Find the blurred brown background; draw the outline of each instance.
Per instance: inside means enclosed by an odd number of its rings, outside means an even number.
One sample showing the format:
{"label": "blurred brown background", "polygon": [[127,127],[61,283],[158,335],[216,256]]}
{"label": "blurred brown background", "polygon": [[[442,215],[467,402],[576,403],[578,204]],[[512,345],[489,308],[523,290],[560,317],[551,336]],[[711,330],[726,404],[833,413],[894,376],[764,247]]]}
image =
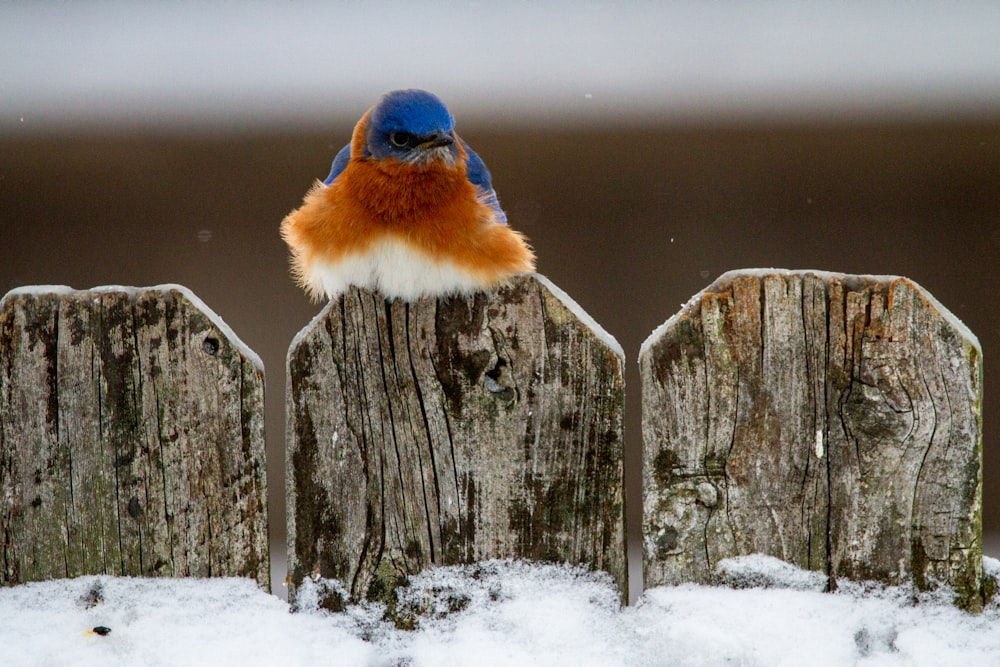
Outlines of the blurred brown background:
{"label": "blurred brown background", "polygon": [[[1000,117],[963,123],[653,125],[620,130],[580,127],[568,131],[513,127],[502,131],[459,125],[468,141],[487,159],[512,225],[529,235],[539,255],[539,269],[570,294],[622,343],[627,353],[629,502],[634,528],[638,510],[639,387],[636,359],[641,341],[686,300],[725,270],[747,267],[813,268],[854,273],[901,274],[922,284],[978,334],[985,351],[985,530],[1000,533],[1000,460],[995,444],[1000,436],[1000,411],[991,383],[1000,373],[1000,310],[995,303],[1000,284]],[[349,130],[349,123],[337,138],[309,133],[271,133],[183,136],[149,133],[0,138],[0,229],[0,288],[49,283],[74,285],[182,283],[195,291],[263,358],[267,371],[267,417],[272,536],[278,548],[283,540],[283,432],[284,356],[291,338],[317,311],[288,278],[286,249],[276,233],[279,222],[318,177]]]}
{"label": "blurred brown background", "polygon": [[[429,75],[418,66],[439,51],[408,53],[396,78],[356,85],[366,72],[328,66],[327,75],[342,83],[278,82],[269,68],[303,40],[285,33],[273,44],[256,39],[281,29],[266,17],[232,31],[220,2],[158,16],[109,14],[108,3],[96,3],[75,22],[46,3],[13,3],[0,8],[0,169],[0,292],[25,284],[98,285],[180,283],[192,289],[262,357],[267,370],[267,427],[274,580],[284,577],[284,357],[292,336],[318,311],[288,278],[286,253],[277,227],[317,177],[321,179],[361,113],[398,79],[439,92],[456,114],[460,133],[488,163],[511,225],[529,235],[539,257],[539,271],[561,286],[622,343],[627,357],[627,464],[633,583],[638,584],[639,446],[638,348],[646,336],[692,295],[730,268],[769,267],[906,275],[924,286],[978,335],[985,353],[985,531],[1000,536],[1000,405],[992,385],[1000,375],[1000,262],[1000,78],[982,78],[1000,64],[1000,49],[974,15],[941,22],[931,2],[910,7],[923,24],[902,28],[888,4],[802,18],[791,2],[768,3],[773,15],[743,17],[757,33],[747,36],[733,6],[727,24],[701,18],[700,3],[677,3],[670,18],[701,28],[705,34],[666,25],[642,36],[651,8],[630,10],[619,22],[604,5],[589,19],[607,43],[590,43],[583,32],[559,33],[552,4],[523,19],[523,42],[533,70],[515,63],[474,73],[476,84]],[[181,93],[144,88],[159,65],[142,55],[133,81],[121,52],[104,56],[97,34],[146,29],[168,19],[197,46],[180,46],[161,36],[131,33],[122,52],[197,53],[177,76]],[[547,75],[571,79],[579,64],[559,59],[569,43],[579,57],[593,49],[638,49],[643,68],[623,62],[543,95]],[[215,29],[240,48],[232,72],[224,69],[229,50],[198,52],[198,38],[209,44]],[[691,45],[704,38],[716,41],[683,60],[654,50],[674,38]],[[355,4],[331,44],[378,15]],[[36,43],[56,49],[61,39],[89,41],[71,59],[59,60]],[[955,44],[951,70],[925,66],[941,56],[922,47]],[[269,85],[277,90],[263,119],[251,113]],[[550,60],[533,52],[535,34],[551,36]],[[22,52],[33,43],[43,63],[30,64]],[[284,21],[315,22],[302,11]],[[49,71],[56,79],[55,93],[44,88]],[[689,107],[688,91],[706,93]],[[326,99],[337,113],[315,110]],[[241,81],[238,95],[223,83]],[[1000,556],[996,537],[986,549]],[[771,69],[788,79],[765,79]]]}

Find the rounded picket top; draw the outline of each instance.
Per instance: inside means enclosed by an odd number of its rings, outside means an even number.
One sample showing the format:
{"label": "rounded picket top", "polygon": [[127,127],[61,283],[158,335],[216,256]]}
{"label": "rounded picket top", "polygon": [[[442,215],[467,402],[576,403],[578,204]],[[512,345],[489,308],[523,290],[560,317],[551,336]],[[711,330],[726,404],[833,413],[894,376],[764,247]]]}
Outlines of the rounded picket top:
{"label": "rounded picket top", "polygon": [[766,269],[728,272],[698,294],[645,341],[639,357],[643,398],[643,534],[645,587],[687,581],[714,582],[719,560],[760,552],[829,575],[832,587],[839,578],[899,583],[911,581],[922,590],[950,586],[960,606],[981,608],[982,356],[977,338],[923,288],[907,278]]}
{"label": "rounded picket top", "polygon": [[144,288],[109,286],[79,291],[60,286],[31,286],[10,291],[0,302],[0,494],[0,533],[5,535],[0,583],[6,584],[91,574],[142,576],[246,576],[269,588],[269,565],[263,419],[264,378],[261,360],[194,294],[178,284]]}
{"label": "rounded picket top", "polygon": [[287,462],[290,595],[307,575],[337,580],[351,598],[388,599],[406,577],[433,565],[463,564],[496,557],[579,563],[607,571],[626,592],[622,465],[623,353],[617,343],[559,289],[539,275],[524,275],[497,290],[414,302],[388,301],[377,292],[353,288],[329,304],[293,341],[288,354],[287,413]]}

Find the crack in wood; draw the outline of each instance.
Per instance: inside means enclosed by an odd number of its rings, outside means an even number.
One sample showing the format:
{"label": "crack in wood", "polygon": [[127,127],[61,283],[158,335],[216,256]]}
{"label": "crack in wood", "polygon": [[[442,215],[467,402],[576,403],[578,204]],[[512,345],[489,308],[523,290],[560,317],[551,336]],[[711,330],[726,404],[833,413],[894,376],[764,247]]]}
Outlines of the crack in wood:
{"label": "crack in wood", "polygon": [[[981,530],[981,423],[980,419],[981,369],[977,341],[915,284],[904,279],[776,271],[727,274],[710,286],[645,344],[640,364],[643,382],[645,572],[647,586],[684,581],[714,581],[712,565],[721,558],[759,551],[828,573],[832,590],[838,577],[875,578],[892,584],[911,579],[921,588],[951,584],[962,607],[980,608],[981,555],[968,556],[966,547]],[[711,473],[717,430],[712,424],[734,424],[721,463],[726,531],[713,530],[715,513],[689,504],[691,478]],[[667,529],[677,532],[677,546],[666,551],[655,548],[655,533]],[[666,477],[651,473],[664,452],[681,467]],[[732,306],[724,317],[718,316],[728,298]]]}
{"label": "crack in wood", "polygon": [[[246,373],[242,358],[212,324],[213,314],[187,307],[189,291],[169,286],[165,288],[122,289],[106,288],[91,292],[23,290],[9,294],[0,305],[5,392],[0,392],[0,451],[23,462],[11,471],[23,488],[39,488],[36,505],[30,497],[11,498],[19,510],[0,514],[3,535],[9,535],[5,562],[18,561],[0,573],[0,584],[82,574],[176,575],[248,575],[269,587],[262,416],[248,417],[240,413],[263,411],[263,373]],[[55,372],[21,343],[43,331],[29,331],[22,325],[40,317],[48,321],[43,329],[54,347]],[[25,403],[29,395],[42,396],[55,410],[56,427],[47,435],[31,425],[39,414]],[[218,346],[210,364],[201,364],[202,331],[210,331]],[[36,466],[31,463],[43,451],[50,463]],[[243,382],[256,377],[257,389],[248,388]],[[198,354],[187,354],[187,345],[198,345]],[[259,497],[247,498],[243,486]],[[200,499],[189,495],[201,488]]]}
{"label": "crack in wood", "polygon": [[[431,564],[457,564],[485,558],[522,557],[586,563],[608,571],[625,586],[625,551],[621,496],[621,364],[612,350],[593,348],[593,336],[534,277],[523,277],[495,293],[393,303],[381,318],[357,299],[382,297],[353,288],[331,306],[367,335],[387,338],[364,353],[347,348],[335,365],[347,364],[351,373],[326,373],[324,364],[298,362],[309,357],[309,341],[320,331],[341,335],[324,315],[296,338],[298,347],[289,352],[290,385],[303,388],[289,403],[290,427],[289,466],[308,463],[330,469],[328,477],[314,479],[330,495],[351,484],[353,462],[330,468],[321,450],[316,457],[298,455],[299,448],[316,446],[329,438],[330,421],[303,410],[304,405],[337,405],[348,414],[382,415],[383,430],[350,434],[356,445],[398,470],[382,480],[383,514],[387,530],[379,552],[371,534],[355,531],[355,513],[371,509],[372,495],[363,505],[341,501],[327,518],[305,514],[296,498],[289,503],[300,508],[289,519],[315,528],[310,540],[329,546],[319,553],[296,537],[290,556],[291,596],[303,573],[298,558],[315,552],[324,575],[348,583],[351,597],[381,599],[389,603],[400,580]],[[360,378],[381,372],[383,380],[379,393],[344,391]],[[343,561],[335,554],[360,552],[369,557]],[[549,366],[560,370],[546,378],[535,375]],[[569,431],[559,425],[568,419],[573,423]],[[295,525],[289,526],[289,535],[299,535]],[[548,331],[563,332],[549,341]],[[336,562],[353,563],[338,570]],[[595,397],[607,392],[607,402]]]}

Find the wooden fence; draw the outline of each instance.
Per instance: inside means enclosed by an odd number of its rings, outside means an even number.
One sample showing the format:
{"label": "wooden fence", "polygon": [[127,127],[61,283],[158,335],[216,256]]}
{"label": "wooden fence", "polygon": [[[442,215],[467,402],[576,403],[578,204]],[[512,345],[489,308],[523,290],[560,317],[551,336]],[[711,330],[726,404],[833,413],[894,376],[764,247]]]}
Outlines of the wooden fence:
{"label": "wooden fence", "polygon": [[645,342],[640,357],[643,396],[645,585],[713,581],[720,558],[761,552],[828,575],[832,588],[839,577],[897,583],[913,580],[920,589],[951,585],[964,608],[982,607],[981,503],[982,487],[981,399],[982,354],[976,338],[925,291],[907,279],[772,271],[727,273],[693,299]]}
{"label": "wooden fence", "polygon": [[[640,355],[643,423],[644,585],[721,581],[715,567],[726,557],[762,552],[828,575],[832,589],[840,577],[955,589],[961,607],[980,609],[984,600],[981,549],[981,353],[975,337],[919,286],[905,279],[771,271],[728,273],[699,294],[646,341]],[[290,597],[306,576],[335,579],[350,598],[392,600],[393,589],[424,568],[500,557],[579,563],[606,571],[627,594],[623,463],[623,354],[615,342],[562,292],[541,276],[526,276],[493,293],[402,303],[356,288],[331,303],[293,340],[288,354],[286,450]],[[14,290],[0,304],[0,585],[90,573],[184,576],[246,575],[268,584],[263,435],[263,370],[256,358],[201,302],[181,287],[143,289],[103,288],[86,292],[38,288]]]}
{"label": "wooden fence", "polygon": [[494,294],[387,303],[380,294],[354,289],[330,304],[295,340],[289,354],[288,392],[289,570],[292,587],[310,573],[341,580],[353,597],[383,597],[408,575],[434,564],[461,564],[484,559],[514,557],[584,563],[607,571],[626,592],[626,550],[623,521],[623,358],[606,337],[574,316],[575,306],[547,281],[533,276],[518,278]]}
{"label": "wooden fence", "polygon": [[94,573],[145,576],[248,576],[269,587],[263,416],[263,366],[196,297],[178,285],[147,289],[105,288],[79,292],[61,288],[32,288],[8,293],[0,307],[0,585]]}

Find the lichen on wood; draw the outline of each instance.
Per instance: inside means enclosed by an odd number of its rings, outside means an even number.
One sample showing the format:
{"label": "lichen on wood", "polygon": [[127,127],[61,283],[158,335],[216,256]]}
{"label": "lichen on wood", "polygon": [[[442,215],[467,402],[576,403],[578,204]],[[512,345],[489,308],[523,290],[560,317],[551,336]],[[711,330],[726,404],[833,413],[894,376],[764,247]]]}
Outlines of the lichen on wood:
{"label": "lichen on wood", "polygon": [[607,571],[626,592],[622,465],[623,359],[538,278],[524,275],[495,292],[416,301],[386,301],[380,293],[353,288],[329,304],[294,340],[288,354],[287,457],[290,592],[307,575],[339,580],[354,599],[387,599],[409,576],[433,565],[463,564],[495,557],[578,563]]}
{"label": "lichen on wood", "polygon": [[981,521],[982,467],[981,417],[982,361],[978,340],[922,288],[904,278],[768,270],[727,273],[693,299],[648,339],[640,356],[643,397],[644,520],[643,527],[645,585],[714,581],[716,564],[723,558],[761,552],[828,575],[834,587],[838,578],[914,584],[921,590],[950,586],[960,605],[974,610],[982,606]]}
{"label": "lichen on wood", "polygon": [[142,576],[248,576],[269,587],[263,423],[263,371],[211,312],[183,287],[165,286],[158,288],[100,288],[89,291],[48,288],[17,289],[5,296],[0,308],[0,585],[97,573]]}

